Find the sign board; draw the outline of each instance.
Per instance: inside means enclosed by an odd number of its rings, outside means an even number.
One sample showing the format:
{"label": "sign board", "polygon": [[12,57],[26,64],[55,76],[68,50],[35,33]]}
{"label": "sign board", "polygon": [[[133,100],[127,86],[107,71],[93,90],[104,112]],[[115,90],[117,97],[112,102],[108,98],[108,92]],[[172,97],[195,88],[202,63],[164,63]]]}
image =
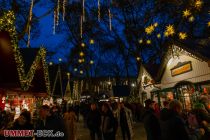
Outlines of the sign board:
{"label": "sign board", "polygon": [[182,74],[187,72],[192,71],[192,62],[190,61],[181,63],[179,62],[175,67],[171,69],[171,73],[172,77]]}

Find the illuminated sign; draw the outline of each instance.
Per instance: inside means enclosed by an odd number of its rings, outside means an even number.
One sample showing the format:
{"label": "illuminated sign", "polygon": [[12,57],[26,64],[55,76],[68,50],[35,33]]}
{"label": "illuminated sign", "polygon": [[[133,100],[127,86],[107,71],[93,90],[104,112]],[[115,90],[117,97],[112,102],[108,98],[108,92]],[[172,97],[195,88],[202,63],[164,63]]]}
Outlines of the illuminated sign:
{"label": "illuminated sign", "polygon": [[192,71],[192,62],[190,61],[181,63],[179,62],[175,67],[171,69],[171,73],[172,77],[182,74],[187,72]]}

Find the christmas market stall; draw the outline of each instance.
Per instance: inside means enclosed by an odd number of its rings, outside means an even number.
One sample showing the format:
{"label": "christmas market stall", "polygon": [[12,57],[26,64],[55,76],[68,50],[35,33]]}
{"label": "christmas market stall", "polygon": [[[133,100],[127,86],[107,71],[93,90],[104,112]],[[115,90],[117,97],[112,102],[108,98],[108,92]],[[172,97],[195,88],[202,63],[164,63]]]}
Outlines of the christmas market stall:
{"label": "christmas market stall", "polygon": [[[19,48],[18,45],[17,39],[14,22],[15,20],[14,12],[9,11],[3,15],[0,19],[0,78],[0,99],[2,100],[0,105],[1,109],[13,111],[18,112],[23,109],[27,109],[28,110],[33,111],[34,107],[36,107],[39,99],[46,97],[50,94],[50,86],[48,72],[48,67],[46,61],[46,50],[43,48]],[[42,104],[42,100],[40,100],[40,105]]]}
{"label": "christmas market stall", "polygon": [[158,75],[160,84],[161,86],[161,90],[153,93],[157,93],[162,102],[164,100],[180,99],[183,104],[185,109],[191,109],[193,104],[199,100],[203,96],[209,96],[210,90],[210,55],[210,51],[208,47],[204,47],[209,45],[209,39],[206,43],[201,49],[201,45],[197,44],[193,44],[193,41],[189,42],[178,42],[173,45],[169,47],[161,64]]}

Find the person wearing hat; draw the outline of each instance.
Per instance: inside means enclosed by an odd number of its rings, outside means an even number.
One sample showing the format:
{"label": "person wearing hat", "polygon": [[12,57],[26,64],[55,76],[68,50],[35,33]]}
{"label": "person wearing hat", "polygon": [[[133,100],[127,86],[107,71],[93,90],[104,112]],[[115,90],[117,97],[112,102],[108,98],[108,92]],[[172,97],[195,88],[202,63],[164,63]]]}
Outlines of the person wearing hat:
{"label": "person wearing hat", "polygon": [[153,101],[150,99],[149,99],[145,101],[145,112],[142,117],[143,121],[147,136],[147,140],[161,140],[161,131],[159,121],[156,115],[155,114],[154,107],[155,109],[155,101]]}

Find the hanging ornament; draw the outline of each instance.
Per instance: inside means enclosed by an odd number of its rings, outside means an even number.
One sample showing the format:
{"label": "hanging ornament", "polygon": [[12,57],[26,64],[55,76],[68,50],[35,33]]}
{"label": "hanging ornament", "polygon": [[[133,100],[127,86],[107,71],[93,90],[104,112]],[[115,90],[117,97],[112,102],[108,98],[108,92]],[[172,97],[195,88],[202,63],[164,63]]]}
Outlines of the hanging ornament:
{"label": "hanging ornament", "polygon": [[194,6],[196,8],[200,10],[203,4],[203,1],[199,0],[196,0]]}
{"label": "hanging ornament", "polygon": [[85,22],[85,0],[82,0],[82,8],[83,10],[82,9],[83,22]]}
{"label": "hanging ornament", "polygon": [[156,28],[152,25],[151,25],[145,28],[145,30],[146,34],[150,35],[150,33],[151,35],[154,30]]}
{"label": "hanging ornament", "polygon": [[175,34],[174,27],[175,26],[168,24],[170,25],[166,26],[166,31],[164,32],[164,36],[168,37],[169,36],[173,36]]}
{"label": "hanging ornament", "polygon": [[57,13],[56,11],[57,15],[55,16],[57,16],[56,20],[57,18],[56,23],[57,27],[59,24],[59,17],[60,5],[60,0],[58,0],[57,5]]}
{"label": "hanging ornament", "polygon": [[112,15],[109,7],[108,11],[109,17],[109,28],[111,32],[112,29]]}
{"label": "hanging ornament", "polygon": [[80,36],[82,40],[83,37],[83,16],[80,16]]}
{"label": "hanging ornament", "polygon": [[191,14],[190,10],[186,9],[187,10],[183,11],[183,17],[187,18],[187,16],[188,18]]}
{"label": "hanging ornament", "polygon": [[98,21],[100,22],[101,13],[100,12],[100,0],[98,0]]}
{"label": "hanging ornament", "polygon": [[66,13],[65,14],[66,10],[65,7],[66,9],[67,0],[63,0],[63,22],[65,19],[65,15]]}
{"label": "hanging ornament", "polygon": [[179,39],[183,40],[186,39],[187,35],[186,33],[182,32],[180,32],[179,35]]}
{"label": "hanging ornament", "polygon": [[33,0],[31,0],[31,3],[29,15],[29,22],[28,33],[28,37],[27,46],[30,47],[30,33],[32,20],[32,16],[33,4]]}

